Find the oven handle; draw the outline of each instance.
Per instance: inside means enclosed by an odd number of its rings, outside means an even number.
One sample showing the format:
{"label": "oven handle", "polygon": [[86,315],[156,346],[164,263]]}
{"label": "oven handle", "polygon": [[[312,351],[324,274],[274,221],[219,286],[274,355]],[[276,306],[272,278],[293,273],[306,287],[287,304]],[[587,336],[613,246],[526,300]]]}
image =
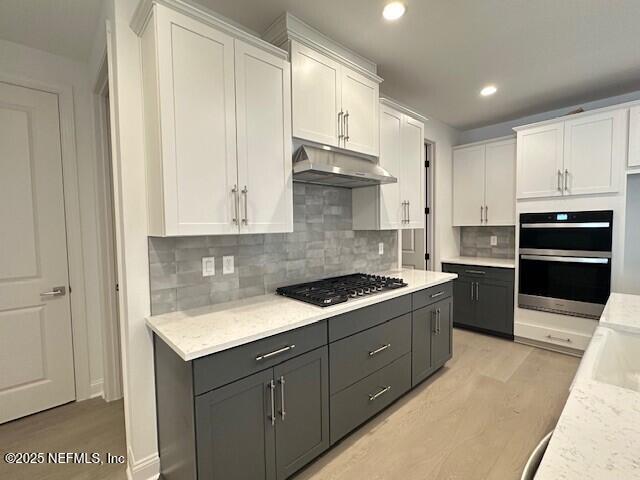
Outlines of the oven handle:
{"label": "oven handle", "polygon": [[544,229],[567,228],[610,228],[610,222],[583,222],[581,223],[522,223],[520,228],[527,229]]}
{"label": "oven handle", "polygon": [[519,254],[552,256],[573,257],[609,258],[613,257],[611,251],[599,251],[577,250],[553,249],[527,248],[519,248]]}
{"label": "oven handle", "polygon": [[533,260],[551,262],[577,263],[594,264],[609,264],[609,258],[579,257],[575,257],[536,255],[520,255],[520,258],[524,260]]}

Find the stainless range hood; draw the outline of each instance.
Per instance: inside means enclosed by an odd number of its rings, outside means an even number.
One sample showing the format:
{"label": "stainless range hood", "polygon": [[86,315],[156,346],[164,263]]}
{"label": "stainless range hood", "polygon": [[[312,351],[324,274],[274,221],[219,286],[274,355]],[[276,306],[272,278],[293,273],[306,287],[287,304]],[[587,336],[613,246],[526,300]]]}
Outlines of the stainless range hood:
{"label": "stainless range hood", "polygon": [[389,183],[397,183],[398,179],[372,161],[364,158],[334,150],[329,147],[321,148],[308,145],[302,145],[296,151],[293,158],[293,180],[306,183],[352,188],[364,187]]}

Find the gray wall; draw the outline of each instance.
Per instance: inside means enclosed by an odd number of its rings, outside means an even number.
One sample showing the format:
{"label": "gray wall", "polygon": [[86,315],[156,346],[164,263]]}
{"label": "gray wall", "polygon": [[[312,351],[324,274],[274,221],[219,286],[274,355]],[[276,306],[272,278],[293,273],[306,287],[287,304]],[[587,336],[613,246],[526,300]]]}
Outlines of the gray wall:
{"label": "gray wall", "polygon": [[[481,257],[502,258],[515,258],[515,227],[493,227],[484,226],[480,227],[460,227],[460,234],[461,256]],[[497,236],[497,246],[491,246],[490,241],[492,235]]]}
{"label": "gray wall", "polygon": [[505,122],[469,130],[461,132],[459,138],[459,144],[465,144],[514,134],[513,127],[525,125],[558,117],[563,115],[579,107],[583,108],[587,111],[632,101],[640,100],[640,90],[630,93],[583,103],[524,117]]}
{"label": "gray wall", "polygon": [[[280,234],[211,236],[167,238],[149,238],[151,309],[153,315],[203,306],[271,292],[282,285],[360,271],[373,272],[397,268],[397,231],[352,231],[352,216],[351,190],[339,188],[294,183],[294,233]],[[215,256],[215,276],[202,278],[201,259],[206,256]],[[232,254],[235,258],[235,274],[222,275],[222,258]],[[378,255],[378,242],[384,242],[384,255]]]}

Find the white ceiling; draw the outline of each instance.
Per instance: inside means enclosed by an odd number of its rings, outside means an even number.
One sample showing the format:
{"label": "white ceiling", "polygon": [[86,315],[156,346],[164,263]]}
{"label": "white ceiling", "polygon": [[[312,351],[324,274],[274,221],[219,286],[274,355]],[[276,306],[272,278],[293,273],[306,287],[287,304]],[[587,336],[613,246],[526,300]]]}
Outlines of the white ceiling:
{"label": "white ceiling", "polygon": [[0,0],[0,38],[52,53],[70,58],[77,61],[86,61],[89,57],[96,31],[102,0]]}
{"label": "white ceiling", "polygon": [[[381,16],[384,0],[199,0],[202,4],[258,32],[263,32],[278,15],[287,10],[334,39],[378,63],[379,73],[385,80],[381,88],[388,95],[457,128],[468,129],[565,106],[640,89],[640,0],[406,0],[407,14],[395,24],[384,21]],[[495,83],[500,90],[492,98],[479,97],[479,90],[487,83]]]}
{"label": "white ceiling", "polygon": [[[385,80],[381,88],[384,93],[424,113],[462,130],[640,89],[640,41],[638,35],[640,20],[640,0],[405,0],[408,7],[405,17],[394,23],[385,22],[380,15],[386,0],[196,0],[202,4],[257,32],[262,32],[286,9],[329,36],[378,63],[379,73]],[[0,0],[0,37],[82,61],[88,58],[102,0]],[[478,93],[481,87],[494,82],[500,90],[493,97],[483,98]]]}

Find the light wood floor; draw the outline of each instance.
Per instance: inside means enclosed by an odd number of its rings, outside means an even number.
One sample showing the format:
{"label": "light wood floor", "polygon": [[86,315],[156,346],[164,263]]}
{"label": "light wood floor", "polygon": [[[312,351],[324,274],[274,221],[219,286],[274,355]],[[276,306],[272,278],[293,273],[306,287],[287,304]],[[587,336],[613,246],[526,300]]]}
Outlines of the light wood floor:
{"label": "light wood floor", "polygon": [[[438,373],[346,439],[297,475],[294,480],[469,480],[481,479],[502,480],[519,479],[522,468],[534,446],[555,424],[568,395],[568,388],[579,361],[575,358],[461,330],[454,330],[454,358]],[[99,399],[70,404],[0,426],[0,452],[14,451],[83,451],[126,455],[122,402],[106,403]],[[0,458],[0,479],[25,480],[125,479],[124,466],[64,465],[37,465],[17,466],[7,465]]]}
{"label": "light wood floor", "polygon": [[122,400],[109,403],[98,398],[80,402],[72,403],[0,425],[0,479],[25,480],[126,480],[125,465],[54,464],[10,465],[3,461],[2,456],[7,452],[98,452],[103,456],[108,452],[114,455],[126,455],[123,406]]}
{"label": "light wood floor", "polygon": [[471,480],[480,479],[503,480],[520,479],[522,469],[532,450],[543,436],[554,427],[568,395],[568,389],[580,359],[462,330],[454,330],[454,356],[440,372],[376,417],[297,475],[294,480]]}

